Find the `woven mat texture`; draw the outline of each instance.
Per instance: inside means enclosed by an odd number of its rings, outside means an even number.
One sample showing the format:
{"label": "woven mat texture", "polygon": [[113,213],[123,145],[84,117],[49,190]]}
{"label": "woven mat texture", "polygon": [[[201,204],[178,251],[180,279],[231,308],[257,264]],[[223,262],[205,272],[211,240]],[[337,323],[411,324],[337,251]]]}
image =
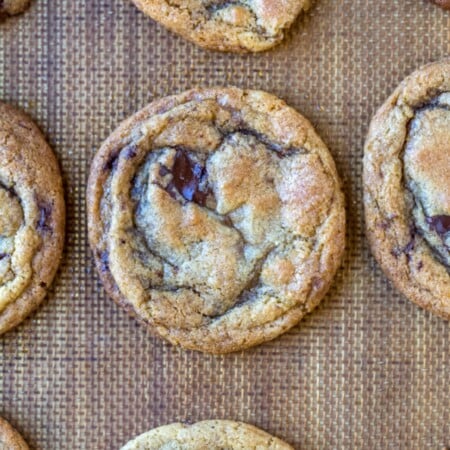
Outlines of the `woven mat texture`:
{"label": "woven mat texture", "polygon": [[[317,0],[311,12],[297,22],[282,45],[263,54],[244,56],[207,52],[177,37],[139,12],[129,0],[35,0],[28,13],[0,25],[0,98],[22,107],[36,119],[58,156],[64,175],[68,215],[64,261],[48,299],[38,312],[13,331],[0,338],[0,414],[16,426],[35,450],[115,450],[134,436],[153,427],[176,421],[195,421],[211,418],[228,418],[252,423],[290,442],[297,449],[438,449],[450,447],[450,324],[416,308],[391,287],[371,257],[364,234],[361,175],[363,142],[371,116],[400,81],[416,67],[450,54],[450,15],[423,0]],[[310,119],[331,150],[344,183],[348,214],[347,250],[345,260],[326,299],[301,324],[277,340],[245,352],[219,357],[178,349],[150,335],[107,298],[94,271],[86,236],[86,212],[84,197],[90,161],[96,149],[121,120],[154,99],[196,86],[229,85],[266,90],[280,96]]]}

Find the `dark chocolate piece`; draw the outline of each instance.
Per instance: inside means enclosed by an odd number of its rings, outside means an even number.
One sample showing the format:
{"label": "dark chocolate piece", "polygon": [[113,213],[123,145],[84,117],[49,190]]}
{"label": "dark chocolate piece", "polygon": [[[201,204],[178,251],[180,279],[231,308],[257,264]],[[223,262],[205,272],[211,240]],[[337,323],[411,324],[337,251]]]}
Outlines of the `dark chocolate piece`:
{"label": "dark chocolate piece", "polygon": [[429,225],[431,229],[438,233],[439,235],[443,236],[447,233],[450,232],[450,216],[448,215],[435,215],[437,216],[427,217],[426,220]]}
{"label": "dark chocolate piece", "polygon": [[133,144],[130,145],[130,146],[126,148],[125,154],[125,158],[129,160],[137,156],[137,146]]}
{"label": "dark chocolate piece", "polygon": [[202,206],[205,206],[209,190],[207,184],[207,173],[206,168],[196,162],[189,156],[185,150],[181,149],[177,149],[173,166],[171,171],[173,177],[166,189],[170,194],[174,187],[182,195],[185,200],[194,202]]}
{"label": "dark chocolate piece", "polygon": [[52,231],[52,227],[50,226],[50,222],[52,211],[52,206],[47,204],[39,204],[39,217],[37,225],[37,229],[47,231]]}

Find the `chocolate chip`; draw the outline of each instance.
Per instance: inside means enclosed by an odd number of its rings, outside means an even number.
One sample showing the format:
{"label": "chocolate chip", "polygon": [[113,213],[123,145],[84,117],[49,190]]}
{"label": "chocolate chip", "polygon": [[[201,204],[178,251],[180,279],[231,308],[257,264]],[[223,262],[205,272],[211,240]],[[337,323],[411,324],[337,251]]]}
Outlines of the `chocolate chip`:
{"label": "chocolate chip", "polygon": [[117,167],[120,151],[116,151],[118,152],[113,152],[113,153],[108,159],[103,166],[103,171],[108,172],[115,170]]}
{"label": "chocolate chip", "polygon": [[392,225],[392,220],[387,219],[379,223],[379,226],[382,230],[387,231]]}
{"label": "chocolate chip", "polygon": [[104,272],[109,272],[109,256],[107,250],[100,252],[98,250],[97,255],[101,263],[101,271]]}
{"label": "chocolate chip", "polygon": [[433,230],[440,235],[443,236],[447,233],[450,232],[450,216],[448,215],[435,215],[437,216],[427,217],[426,220],[431,229]]}
{"label": "chocolate chip", "polygon": [[405,254],[408,260],[412,259],[410,254],[413,249],[414,249],[415,241],[415,237],[413,233],[411,239],[406,246],[402,247],[398,247],[392,250],[391,253],[394,257],[398,258],[400,255]]}
{"label": "chocolate chip", "polygon": [[39,204],[39,217],[37,225],[37,229],[44,231],[52,231],[52,226],[51,228],[50,222],[52,211],[52,206],[48,204]]}
{"label": "chocolate chip", "polygon": [[177,193],[178,191],[175,186],[171,183],[169,183],[169,184],[165,189],[168,194],[174,199],[177,199]]}
{"label": "chocolate chip", "polygon": [[206,168],[196,162],[189,156],[185,150],[179,148],[176,152],[175,159],[171,172],[173,177],[166,189],[170,195],[174,187],[187,201],[192,201],[202,206],[206,204],[207,197],[210,192],[207,183],[207,173]]}
{"label": "chocolate chip", "polygon": [[170,169],[168,168],[164,165],[160,165],[159,171],[159,175],[162,177],[163,177],[171,173]]}
{"label": "chocolate chip", "polygon": [[408,244],[404,247],[403,252],[409,254],[414,248],[414,238],[410,240]]}
{"label": "chocolate chip", "polygon": [[125,157],[128,161],[129,160],[137,156],[137,146],[134,144],[130,144],[125,150]]}
{"label": "chocolate chip", "polygon": [[0,262],[3,258],[4,259],[10,255],[4,253],[0,253]]}
{"label": "chocolate chip", "polygon": [[48,285],[44,282],[40,282],[39,285],[40,287],[45,289],[47,286]]}

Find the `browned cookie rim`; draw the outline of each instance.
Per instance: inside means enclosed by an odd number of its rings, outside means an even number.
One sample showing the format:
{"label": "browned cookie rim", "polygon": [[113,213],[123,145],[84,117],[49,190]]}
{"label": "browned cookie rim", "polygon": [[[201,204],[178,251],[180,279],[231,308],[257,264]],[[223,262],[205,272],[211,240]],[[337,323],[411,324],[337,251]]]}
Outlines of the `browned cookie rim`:
{"label": "browned cookie rim", "polygon": [[5,420],[0,417],[0,445],[7,445],[7,450],[28,450],[29,448],[25,441],[17,431]]}
{"label": "browned cookie rim", "polygon": [[438,6],[445,10],[450,10],[450,0],[429,0]]}
{"label": "browned cookie rim", "polygon": [[0,0],[0,24],[4,20],[10,17],[21,14],[27,10],[31,4],[31,0],[26,0],[17,2],[17,0]]}

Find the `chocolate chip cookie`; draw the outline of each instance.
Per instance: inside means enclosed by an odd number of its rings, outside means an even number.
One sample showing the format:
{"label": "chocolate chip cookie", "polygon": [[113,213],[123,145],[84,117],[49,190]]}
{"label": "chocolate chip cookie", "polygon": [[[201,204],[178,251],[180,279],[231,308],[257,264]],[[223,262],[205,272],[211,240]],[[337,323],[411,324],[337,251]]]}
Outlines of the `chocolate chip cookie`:
{"label": "chocolate chip cookie", "polygon": [[374,255],[387,275],[401,292],[417,304],[446,318],[450,317],[450,58],[442,61],[425,66],[404,80],[377,113],[372,122],[365,146],[364,167],[364,183],[367,230]]}
{"label": "chocolate chip cookie", "polygon": [[157,450],[161,449],[219,450],[223,449],[232,450],[294,450],[291,446],[284,442],[253,426],[244,423],[224,420],[211,420],[189,425],[177,423],[159,427],[141,435],[125,445],[121,450]]}
{"label": "chocolate chip cookie", "polygon": [[98,271],[110,296],[172,343],[207,352],[220,353],[235,351],[272,339],[289,329],[317,305],[328,289],[341,260],[344,247],[345,221],[344,201],[334,163],[326,147],[307,120],[276,97],[260,91],[244,91],[234,88],[192,90],[154,102],[121,124],[102,146],[93,161],[88,189],[89,236]]}
{"label": "chocolate chip cookie", "polygon": [[64,204],[61,177],[56,159],[41,133],[28,116],[8,105],[0,102],[0,334],[17,325],[42,301],[58,267],[62,251],[64,230]]}
{"label": "chocolate chip cookie", "polygon": [[444,9],[449,10],[450,10],[450,0],[430,0],[434,3]]}
{"label": "chocolate chip cookie", "polygon": [[20,14],[28,8],[30,4],[30,0],[0,0],[0,21],[14,15]]}
{"label": "chocolate chip cookie", "polygon": [[139,9],[152,18],[185,38],[205,48],[242,53],[247,52],[256,52],[266,50],[281,42],[285,32],[300,13],[307,10],[310,5],[310,0],[250,0],[240,1],[196,0],[133,0]]}
{"label": "chocolate chip cookie", "polygon": [[29,448],[23,439],[15,429],[7,422],[4,419],[0,418],[0,450],[28,450]]}

